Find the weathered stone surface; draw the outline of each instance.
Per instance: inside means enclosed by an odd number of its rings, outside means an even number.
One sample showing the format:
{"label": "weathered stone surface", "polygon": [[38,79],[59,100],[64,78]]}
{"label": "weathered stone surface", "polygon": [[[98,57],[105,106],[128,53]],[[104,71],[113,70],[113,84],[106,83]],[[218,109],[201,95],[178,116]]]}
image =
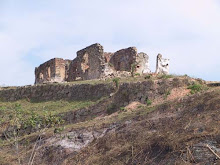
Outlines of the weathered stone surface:
{"label": "weathered stone surface", "polygon": [[[117,109],[118,108],[119,108],[127,105],[135,101],[145,104],[146,104],[146,100],[149,99],[153,101],[165,96],[167,90],[171,90],[175,88],[176,88],[176,80],[172,79],[163,79],[165,80],[161,80],[155,81],[147,80],[142,82],[128,83],[121,83],[117,92],[113,94],[110,94],[111,98],[104,99],[97,104],[93,105],[88,108],[84,108],[77,111],[72,111],[64,113],[63,117],[64,116],[67,116],[63,119],[69,123],[71,123],[80,122],[91,119],[96,116],[100,116],[101,114],[105,113],[109,106],[110,107],[113,103]],[[188,86],[191,82],[192,84],[191,80],[187,79],[178,79],[178,85],[179,87]]]}
{"label": "weathered stone surface", "polygon": [[0,90],[0,99],[4,101],[14,101],[22,99],[29,99],[35,101],[40,101],[57,100],[61,99],[72,100],[96,100],[106,96],[110,96],[110,93],[114,92],[114,85],[111,83],[107,84],[98,84],[94,85],[90,84],[67,84],[69,85],[61,84],[49,84],[33,86],[29,86],[19,87],[11,89],[6,89]]}
{"label": "weathered stone surface", "polygon": [[67,81],[70,74],[69,73],[70,65],[72,61],[73,60],[65,60],[65,81]]}
{"label": "weathered stone surface", "polygon": [[78,72],[77,68],[78,64],[77,65],[78,59],[79,58],[76,58],[72,61],[71,62],[69,68],[67,81],[70,82],[76,80],[77,80],[77,72],[78,74],[77,70]]}
{"label": "weathered stone surface", "polygon": [[104,52],[105,63],[109,63],[109,62],[111,58],[114,53],[106,52]]}
{"label": "weathered stone surface", "polygon": [[[162,79],[164,80],[159,80],[155,81],[149,80],[141,82],[129,83],[121,83],[117,93],[113,96],[113,101],[117,107],[127,106],[130,103],[134,101],[137,101],[142,103],[145,104],[147,99],[154,100],[157,98],[158,98],[165,95],[167,91],[177,87],[176,83],[177,84],[175,79]],[[193,83],[194,82],[186,78],[182,79],[178,79],[178,86],[181,87],[188,86],[188,85]]]}
{"label": "weathered stone surface", "polygon": [[[71,67],[70,71],[71,70],[70,74],[77,74],[74,76],[73,77],[84,80],[97,79],[101,77],[102,69],[102,65],[106,64],[105,63],[104,52],[103,47],[99,44],[94,44],[90,46],[77,52],[76,64],[76,68],[72,69]],[[73,66],[75,66],[74,64]]]}
{"label": "weathered stone surface", "polygon": [[102,78],[108,78],[116,76],[115,75],[115,69],[114,71],[113,67],[110,66],[109,63],[104,63],[106,64],[102,65],[102,69],[100,77],[100,78],[104,79]]}
{"label": "weathered stone surface", "polygon": [[[41,84],[51,82],[62,82],[66,81],[69,82],[79,80],[103,79],[115,77],[126,77],[131,76],[131,72],[134,73],[139,73],[140,75],[145,74],[151,73],[149,66],[149,56],[145,53],[137,53],[137,49],[135,47],[131,47],[124,49],[122,49],[114,53],[106,53],[103,48],[100,44],[96,43],[81,50],[77,52],[77,57],[73,60],[65,60],[56,58],[48,61],[41,65],[35,69],[35,84]],[[163,59],[160,53],[157,58],[157,65],[156,74],[169,74],[169,59]]]}
{"label": "weathered stone surface", "polygon": [[158,54],[157,58],[156,73],[157,74],[169,74],[169,59],[165,59],[161,57],[163,56],[160,54]]}
{"label": "weathered stone surface", "polygon": [[130,47],[126,49],[122,49],[118,51],[113,54],[110,60],[110,62],[114,67],[116,71],[126,71],[130,72],[131,70],[131,65],[135,63],[137,54],[137,49],[134,47]]}
{"label": "weathered stone surface", "polygon": [[136,73],[142,74],[146,74],[151,72],[149,66],[149,56],[145,53],[141,52],[140,54],[139,52],[136,58],[136,65],[137,63],[136,68]]}
{"label": "weathered stone surface", "polygon": [[55,58],[48,61],[36,68],[35,69],[35,84],[40,84],[50,82],[64,82],[66,79],[67,74],[68,74],[66,70],[68,68],[70,61],[71,60],[66,60],[59,58]]}

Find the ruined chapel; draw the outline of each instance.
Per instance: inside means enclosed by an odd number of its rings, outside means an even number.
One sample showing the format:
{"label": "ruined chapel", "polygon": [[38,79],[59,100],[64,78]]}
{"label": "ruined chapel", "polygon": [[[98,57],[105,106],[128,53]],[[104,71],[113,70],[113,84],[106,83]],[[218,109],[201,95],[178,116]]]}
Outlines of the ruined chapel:
{"label": "ruined chapel", "polygon": [[[78,51],[76,59],[70,60],[66,60],[59,58],[55,58],[48,61],[35,68],[35,84],[39,84],[57,82],[57,83],[64,82],[69,82],[79,80],[104,79],[115,77],[124,77],[131,76],[133,73],[141,75],[151,73],[149,66],[149,56],[144,52],[139,53],[135,47],[131,47],[117,51],[118,52],[112,53],[104,52],[103,46],[97,43]],[[156,74],[169,74],[169,59],[163,59],[161,54],[158,54],[157,61]]]}

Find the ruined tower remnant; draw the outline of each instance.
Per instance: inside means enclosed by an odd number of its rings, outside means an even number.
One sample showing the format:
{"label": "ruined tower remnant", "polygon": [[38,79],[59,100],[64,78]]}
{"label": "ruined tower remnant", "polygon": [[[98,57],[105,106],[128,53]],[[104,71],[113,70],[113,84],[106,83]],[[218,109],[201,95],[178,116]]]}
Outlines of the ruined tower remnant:
{"label": "ruined tower remnant", "polygon": [[156,74],[169,74],[169,59],[165,59],[161,57],[163,56],[160,54],[158,54],[157,57],[156,72]]}
{"label": "ruined tower remnant", "polygon": [[59,58],[54,58],[40,65],[39,67],[35,68],[35,84],[38,84],[50,82],[62,82],[66,81],[66,76],[69,74],[66,72],[69,64],[70,64],[70,60],[66,60]]}

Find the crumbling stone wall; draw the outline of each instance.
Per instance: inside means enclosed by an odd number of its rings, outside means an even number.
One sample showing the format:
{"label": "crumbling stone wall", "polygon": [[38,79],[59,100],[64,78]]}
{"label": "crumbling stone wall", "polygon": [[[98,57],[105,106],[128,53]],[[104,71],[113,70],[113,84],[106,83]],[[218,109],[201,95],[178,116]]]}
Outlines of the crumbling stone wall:
{"label": "crumbling stone wall", "polygon": [[[147,74],[151,73],[149,66],[149,57],[146,53],[140,52],[142,53],[137,53],[137,49],[135,47],[131,47],[124,49],[122,49],[114,53],[110,53],[104,52],[103,48],[100,44],[96,43],[81,50],[77,52],[77,57],[73,60],[65,60],[58,58],[52,59],[35,69],[35,84],[39,84],[49,82],[62,82],[67,81],[69,82],[77,80],[81,80],[102,79],[116,77],[126,77],[130,76],[132,70],[132,73]],[[157,58],[157,65],[156,74],[169,74],[169,59],[163,59],[160,53]]]}
{"label": "crumbling stone wall", "polygon": [[163,56],[160,54],[158,54],[157,57],[156,72],[156,74],[169,74],[169,59],[165,59],[161,57]]}
{"label": "crumbling stone wall", "polygon": [[137,49],[134,47],[130,47],[126,49],[122,49],[118,51],[113,54],[110,60],[110,62],[114,67],[116,71],[126,71],[130,72],[131,70],[131,65],[135,63],[137,54]]}
{"label": "crumbling stone wall", "polygon": [[114,53],[106,52],[104,52],[105,63],[109,63],[111,58],[112,57]]}
{"label": "crumbling stone wall", "polygon": [[72,60],[65,60],[65,81],[67,81],[70,74],[69,73],[70,63],[71,65]]}
{"label": "crumbling stone wall", "polygon": [[35,69],[35,84],[40,84],[50,82],[61,82],[65,81],[67,73],[66,68],[68,68],[68,66],[70,62],[69,60],[65,60],[60,58],[55,58],[48,61],[36,68]]}
{"label": "crumbling stone wall", "polygon": [[116,71],[114,69],[109,63],[106,63],[100,67],[102,67],[100,78],[102,79],[114,77],[116,75]]}
{"label": "crumbling stone wall", "polygon": [[73,60],[72,60],[69,66],[69,69],[68,74],[69,72],[67,80],[69,82],[76,80],[77,80],[77,65],[78,59],[76,58]]}
{"label": "crumbling stone wall", "polygon": [[55,74],[55,59],[52,59],[42,64],[38,67],[35,68],[35,84],[38,84],[51,81],[52,80],[51,77],[53,77]]}
{"label": "crumbling stone wall", "polygon": [[142,75],[142,74],[146,74],[151,72],[149,66],[149,56],[145,53],[141,52],[140,54],[139,52],[136,58],[136,73],[138,73]]}
{"label": "crumbling stone wall", "polygon": [[102,67],[105,63],[104,52],[103,47],[99,44],[94,44],[81,50],[77,52],[77,57],[71,66],[70,70],[70,74],[75,74],[71,80],[75,80],[78,78],[82,79],[83,80],[97,79],[100,78],[102,71]]}

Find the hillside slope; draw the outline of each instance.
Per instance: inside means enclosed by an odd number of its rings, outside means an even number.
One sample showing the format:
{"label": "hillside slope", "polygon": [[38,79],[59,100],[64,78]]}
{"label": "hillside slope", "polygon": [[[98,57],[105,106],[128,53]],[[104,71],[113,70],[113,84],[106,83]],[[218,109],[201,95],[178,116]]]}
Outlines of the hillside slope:
{"label": "hillside slope", "polygon": [[[219,156],[220,154],[220,89],[218,85],[212,84],[208,87],[205,82],[187,77],[161,77],[147,79],[141,78],[137,78],[126,80],[119,80],[118,84],[116,83],[111,84],[111,87],[115,85],[113,93],[108,96],[104,95],[94,100],[90,99],[84,100],[48,100],[36,102],[28,99],[24,100],[10,101],[2,100],[0,104],[1,110],[1,118],[6,120],[2,120],[0,132],[2,136],[1,140],[0,155],[0,164],[37,164],[70,165],[74,164],[91,165],[95,164],[106,165],[113,164],[117,165],[132,164],[147,164],[151,165],[184,164],[220,164]],[[22,114],[18,113],[13,109],[19,109]],[[10,122],[19,120],[19,128],[16,122]],[[21,115],[22,121],[18,116]]]}

